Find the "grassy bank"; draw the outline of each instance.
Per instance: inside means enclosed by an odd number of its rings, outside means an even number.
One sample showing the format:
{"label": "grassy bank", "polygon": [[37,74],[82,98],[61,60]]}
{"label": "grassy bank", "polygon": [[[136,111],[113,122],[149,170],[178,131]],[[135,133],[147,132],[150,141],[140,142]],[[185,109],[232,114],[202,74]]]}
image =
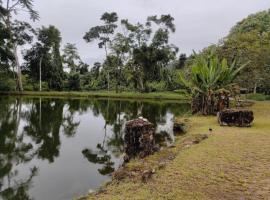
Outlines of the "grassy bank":
{"label": "grassy bank", "polygon": [[[121,180],[115,179],[98,193],[90,195],[82,199],[116,199],[152,199],[156,200],[161,199],[207,200],[212,199],[214,200],[219,199],[223,200],[236,199],[269,199],[270,195],[270,150],[269,146],[270,142],[270,102],[257,102],[252,108],[255,114],[255,120],[254,125],[250,128],[220,127],[217,123],[216,117],[208,117],[194,116],[189,118],[190,129],[186,135],[177,139],[175,147],[164,150],[143,160],[137,160],[133,161],[126,166],[127,170],[138,169],[146,170],[154,168],[155,173],[147,182],[143,182],[140,178],[135,179],[132,175],[138,171],[133,171],[130,176],[125,176]],[[193,138],[202,134],[208,134],[209,138],[196,145],[189,145],[188,138]],[[159,167],[161,162],[167,165]],[[213,129],[212,133],[209,132],[209,128]]]}
{"label": "grassy bank", "polygon": [[26,92],[0,92],[0,95],[10,95],[19,96],[17,95],[26,96],[32,96],[37,97],[35,96],[54,97],[65,97],[69,98],[76,97],[97,98],[102,98],[106,97],[111,98],[135,99],[154,99],[175,100],[188,100],[189,96],[184,94],[173,92],[163,92],[147,93],[127,92],[122,92],[120,93],[103,91],[97,92],[30,92],[24,91]]}

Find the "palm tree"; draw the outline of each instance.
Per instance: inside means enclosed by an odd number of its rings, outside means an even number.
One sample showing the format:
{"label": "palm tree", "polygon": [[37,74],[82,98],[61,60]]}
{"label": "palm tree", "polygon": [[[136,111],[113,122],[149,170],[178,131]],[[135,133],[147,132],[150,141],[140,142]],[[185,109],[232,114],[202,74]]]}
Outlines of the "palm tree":
{"label": "palm tree", "polygon": [[235,60],[230,66],[225,58],[220,60],[217,55],[216,51],[212,50],[210,53],[197,55],[195,53],[195,61],[191,69],[191,73],[189,78],[186,80],[182,74],[180,76],[180,81],[183,85],[191,90],[192,94],[192,109],[193,113],[200,113],[204,115],[209,115],[214,114],[219,111],[224,107],[219,105],[219,101],[221,101],[229,107],[228,89],[234,84],[232,84],[234,80],[238,74],[246,65],[244,65],[236,68],[236,64]]}

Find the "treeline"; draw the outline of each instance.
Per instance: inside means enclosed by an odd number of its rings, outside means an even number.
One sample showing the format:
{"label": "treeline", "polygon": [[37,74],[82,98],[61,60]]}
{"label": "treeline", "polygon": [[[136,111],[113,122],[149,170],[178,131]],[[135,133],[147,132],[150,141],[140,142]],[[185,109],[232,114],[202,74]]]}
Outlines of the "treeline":
{"label": "treeline", "polygon": [[[90,66],[82,61],[75,44],[66,44],[61,50],[61,32],[54,26],[42,27],[35,30],[28,23],[19,21],[13,19],[13,14],[19,12],[21,8],[28,9],[32,20],[39,20],[38,13],[33,10],[32,1],[28,0],[12,4],[12,0],[8,6],[0,1],[1,27],[1,49],[1,61],[0,90],[58,90],[85,91],[96,90],[135,91],[147,92],[154,91],[173,90],[179,88],[175,69],[183,67],[187,56],[181,54],[179,62],[177,60],[178,48],[169,43],[170,34],[175,32],[174,18],[169,15],[153,16],[148,17],[144,23],[131,24],[127,19],[120,20],[116,12],[108,13],[104,13],[101,17],[100,25],[90,28],[88,32],[83,36],[85,42],[90,43],[94,41],[98,42],[98,48],[104,49],[105,58],[103,62],[97,62]],[[22,51],[23,59],[24,63],[20,63],[19,54],[17,48],[27,44],[31,46],[29,49]]]}
{"label": "treeline", "polygon": [[[82,91],[100,90],[133,91],[147,92],[175,90],[183,88],[178,73],[183,72],[187,75],[191,73],[191,68],[197,55],[193,54],[187,58],[185,54],[180,54],[177,47],[170,43],[170,37],[176,30],[174,19],[171,15],[149,16],[144,22],[130,23],[128,19],[119,19],[117,12],[105,13],[101,16],[99,25],[92,27],[82,36],[86,43],[98,44],[97,48],[104,49],[104,61],[95,63],[91,67],[81,59],[75,44],[65,44],[61,50],[61,33],[55,26],[43,27],[34,30],[28,23],[15,20],[14,13],[20,14],[22,8],[28,11],[32,20],[39,20],[39,15],[33,8],[33,0],[8,1],[9,3],[0,0],[0,90],[11,91],[33,90]],[[245,88],[249,91],[269,92],[270,85],[269,81],[270,51],[270,11],[263,11],[247,18],[233,27],[229,35],[218,44],[209,47],[200,52],[201,55],[206,55],[214,49],[221,61],[224,57],[230,63],[237,62],[238,66],[248,63],[248,67],[240,73],[236,81],[240,86]],[[23,63],[20,63],[18,48],[26,45],[31,47],[29,49],[22,51]]]}

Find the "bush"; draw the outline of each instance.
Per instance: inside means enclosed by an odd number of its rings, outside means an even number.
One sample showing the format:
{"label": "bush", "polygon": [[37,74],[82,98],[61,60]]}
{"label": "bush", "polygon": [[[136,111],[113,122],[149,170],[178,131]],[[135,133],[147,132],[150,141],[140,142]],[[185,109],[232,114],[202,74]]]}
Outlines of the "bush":
{"label": "bush", "polygon": [[270,98],[270,97],[263,94],[248,94],[247,97],[247,99],[258,101],[264,101]]}
{"label": "bush", "polygon": [[2,77],[0,79],[0,91],[14,91],[16,87],[16,83],[13,79]]}
{"label": "bush", "polygon": [[270,101],[270,95],[267,95],[265,99],[265,100]]}
{"label": "bush", "polygon": [[165,91],[166,89],[166,83],[163,81],[158,82],[154,81],[156,82],[149,82],[146,84],[147,92],[158,92]]}
{"label": "bush", "polygon": [[[42,87],[42,91],[49,91],[48,83],[47,82],[43,82],[41,83]],[[40,87],[39,83],[34,83],[33,86],[33,90],[35,91],[39,91],[40,89]]]}
{"label": "bush", "polygon": [[70,74],[68,78],[68,89],[72,91],[77,91],[81,90],[80,78],[80,74],[78,73],[72,73],[74,74]]}

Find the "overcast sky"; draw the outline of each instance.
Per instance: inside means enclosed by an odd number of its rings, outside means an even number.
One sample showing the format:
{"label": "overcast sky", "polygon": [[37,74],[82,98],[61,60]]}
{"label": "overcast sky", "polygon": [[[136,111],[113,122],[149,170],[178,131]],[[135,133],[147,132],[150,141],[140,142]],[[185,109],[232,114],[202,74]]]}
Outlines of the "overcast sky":
{"label": "overcast sky", "polygon": [[76,44],[79,50],[81,56],[84,61],[91,64],[97,61],[101,61],[104,57],[104,51],[98,49],[95,44],[87,44],[82,38],[84,34],[89,28],[100,24],[100,16],[105,12],[117,12],[121,19],[128,19],[132,22],[144,22],[148,15],[171,14],[175,19],[176,31],[171,38],[171,42],[179,47],[181,53],[185,53],[189,54],[193,49],[197,51],[211,44],[216,43],[222,38],[226,36],[233,25],[250,14],[270,8],[270,0],[35,0],[34,6],[39,12],[41,17],[40,21],[33,23],[34,27],[54,25],[61,31],[64,45],[67,42]]}

